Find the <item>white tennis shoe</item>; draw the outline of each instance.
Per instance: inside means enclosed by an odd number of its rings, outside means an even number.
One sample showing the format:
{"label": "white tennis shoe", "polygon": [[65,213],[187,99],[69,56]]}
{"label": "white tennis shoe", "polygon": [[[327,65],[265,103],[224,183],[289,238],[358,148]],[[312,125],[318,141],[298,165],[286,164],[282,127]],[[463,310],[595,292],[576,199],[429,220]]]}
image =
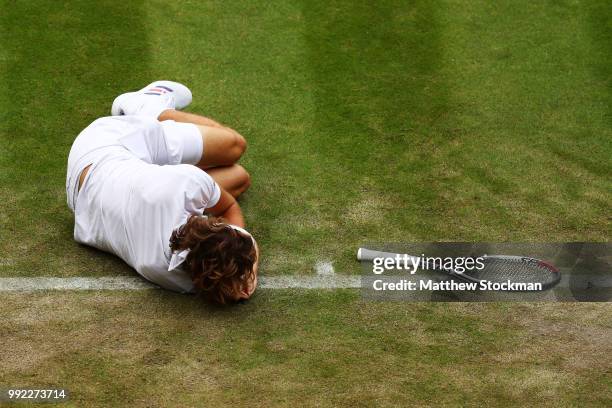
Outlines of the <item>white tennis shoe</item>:
{"label": "white tennis shoe", "polygon": [[140,90],[135,92],[130,92],[119,95],[114,101],[112,105],[111,112],[112,116],[129,115],[151,116],[157,118],[164,110],[171,109],[181,109],[189,105],[192,100],[192,93],[186,86],[176,82],[161,80],[152,83]]}

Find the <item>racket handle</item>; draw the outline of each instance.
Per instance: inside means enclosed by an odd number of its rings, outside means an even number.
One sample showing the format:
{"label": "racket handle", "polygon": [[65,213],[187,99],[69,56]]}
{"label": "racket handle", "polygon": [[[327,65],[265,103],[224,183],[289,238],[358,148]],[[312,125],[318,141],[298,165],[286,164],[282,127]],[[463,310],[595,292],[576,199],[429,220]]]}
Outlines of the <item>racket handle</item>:
{"label": "racket handle", "polygon": [[380,251],[371,250],[366,248],[359,248],[357,252],[357,259],[360,261],[371,261],[377,258],[395,258],[397,254],[396,253],[392,253]]}

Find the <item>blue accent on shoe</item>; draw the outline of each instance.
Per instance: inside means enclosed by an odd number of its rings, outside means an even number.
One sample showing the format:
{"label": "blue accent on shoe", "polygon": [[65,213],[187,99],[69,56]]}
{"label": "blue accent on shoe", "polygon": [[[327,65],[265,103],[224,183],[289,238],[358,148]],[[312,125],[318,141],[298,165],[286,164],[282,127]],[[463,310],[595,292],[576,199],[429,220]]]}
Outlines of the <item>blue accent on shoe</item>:
{"label": "blue accent on shoe", "polygon": [[168,92],[173,92],[173,89],[170,88],[165,86],[160,85],[156,85],[155,87],[164,89],[170,91]]}

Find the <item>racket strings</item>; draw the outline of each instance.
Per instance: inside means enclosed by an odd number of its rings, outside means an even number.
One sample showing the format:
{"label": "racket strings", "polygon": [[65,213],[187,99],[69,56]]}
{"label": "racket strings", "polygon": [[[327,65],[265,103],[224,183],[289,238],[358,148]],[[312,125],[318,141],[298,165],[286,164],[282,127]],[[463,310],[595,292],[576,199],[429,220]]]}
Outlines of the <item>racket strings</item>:
{"label": "racket strings", "polygon": [[493,282],[507,282],[538,283],[547,284],[553,282],[558,279],[558,273],[536,262],[529,262],[512,259],[486,258],[484,263],[485,267],[480,270],[475,269],[465,273],[475,279]]}

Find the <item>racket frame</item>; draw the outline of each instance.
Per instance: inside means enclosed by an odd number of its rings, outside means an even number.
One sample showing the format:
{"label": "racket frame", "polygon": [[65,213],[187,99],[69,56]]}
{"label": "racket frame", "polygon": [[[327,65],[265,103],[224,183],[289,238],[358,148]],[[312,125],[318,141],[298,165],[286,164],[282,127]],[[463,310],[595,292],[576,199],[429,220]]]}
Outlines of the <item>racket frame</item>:
{"label": "racket frame", "polygon": [[[538,267],[546,268],[555,274],[555,279],[545,284],[542,282],[542,290],[546,290],[558,284],[561,278],[560,272],[556,267],[549,263],[535,258],[523,256],[509,255],[484,255],[483,258],[488,259],[499,259],[511,261],[517,261],[529,263],[536,263]],[[365,248],[359,248],[357,254],[357,259],[360,261],[372,261],[376,258],[390,258],[395,259],[398,254],[401,257],[408,256],[408,258],[413,260],[419,258],[408,254],[387,252],[372,250]],[[429,270],[446,273],[450,276],[458,278],[465,281],[479,283],[483,281],[487,282],[487,279],[480,279],[467,275],[463,272],[459,272],[455,270],[447,268],[433,268]]]}

